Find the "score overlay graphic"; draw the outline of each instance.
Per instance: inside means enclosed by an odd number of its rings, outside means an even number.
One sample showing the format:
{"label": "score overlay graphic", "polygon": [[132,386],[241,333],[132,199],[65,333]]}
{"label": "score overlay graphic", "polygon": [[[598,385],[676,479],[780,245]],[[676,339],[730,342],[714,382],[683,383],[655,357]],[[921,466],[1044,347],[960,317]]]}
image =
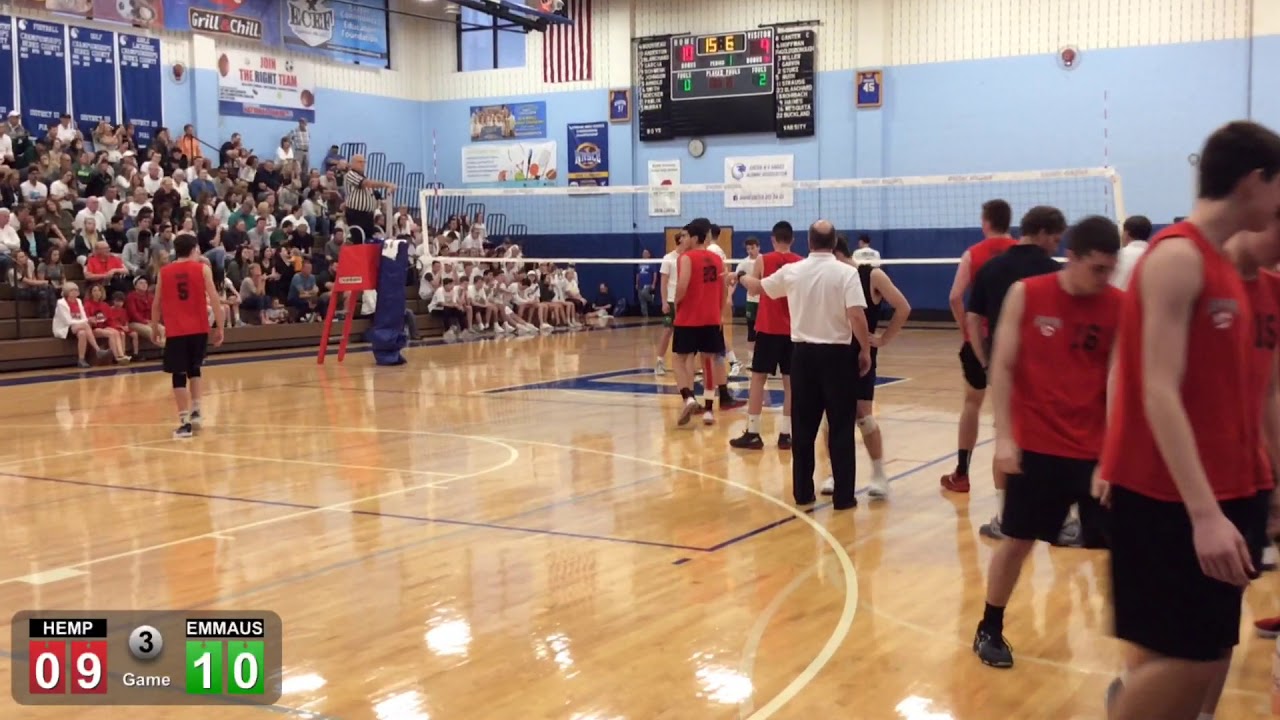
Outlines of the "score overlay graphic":
{"label": "score overlay graphic", "polygon": [[22,611],[12,618],[13,653],[11,689],[14,700],[23,705],[272,705],[280,700],[282,669],[282,621],[275,613],[264,611]]}

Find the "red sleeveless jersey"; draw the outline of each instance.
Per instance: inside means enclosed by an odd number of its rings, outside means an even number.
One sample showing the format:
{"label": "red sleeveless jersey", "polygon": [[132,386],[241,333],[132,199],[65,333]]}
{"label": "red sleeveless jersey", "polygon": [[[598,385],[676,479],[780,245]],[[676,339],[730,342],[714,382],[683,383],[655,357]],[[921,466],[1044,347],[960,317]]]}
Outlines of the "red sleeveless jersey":
{"label": "red sleeveless jersey", "polygon": [[1254,330],[1248,295],[1235,266],[1188,221],[1167,227],[1152,240],[1149,251],[1138,262],[1123,301],[1123,312],[1117,350],[1116,383],[1103,451],[1102,474],[1110,483],[1154,499],[1178,503],[1181,499],[1167,465],[1155,443],[1144,406],[1142,270],[1153,249],[1168,238],[1181,237],[1191,241],[1203,259],[1203,286],[1193,305],[1189,322],[1184,378],[1179,393],[1193,431],[1197,452],[1215,497],[1221,501],[1255,495],[1261,422],[1250,399]]}
{"label": "red sleeveless jersey", "polygon": [[674,326],[685,327],[717,326],[722,324],[722,306],[724,265],[719,256],[709,250],[697,249],[685,252],[678,260],[677,273],[683,271],[680,266],[687,257],[689,261],[691,274],[684,296],[677,303]]}
{"label": "red sleeveless jersey", "polygon": [[[1254,323],[1254,332],[1252,340],[1252,370],[1249,397],[1253,405],[1252,413],[1261,424],[1262,407],[1277,360],[1277,336],[1280,313],[1280,276],[1268,271],[1262,271],[1256,278],[1244,281],[1251,305]],[[1276,487],[1270,460],[1260,436],[1261,451],[1257,476],[1257,490],[1268,491]]]}
{"label": "red sleeveless jersey", "polygon": [[[755,328],[757,332],[790,337],[791,332],[789,306],[786,298],[772,298],[761,291],[755,322]],[[802,259],[799,255],[789,252],[770,252],[762,255],[763,267],[761,280],[770,276],[785,265],[798,262]]]}
{"label": "red sleeveless jersey", "polygon": [[191,261],[177,261],[163,267],[160,272],[161,298],[160,296],[161,317],[167,337],[175,337],[209,333],[209,322],[203,263]]}
{"label": "red sleeveless jersey", "polygon": [[[1002,254],[1017,243],[1015,239],[1005,236],[987,238],[973,245],[967,250],[970,260],[968,281],[970,288],[980,269],[991,259]],[[962,328],[965,340],[969,340],[967,325]],[[983,322],[984,332],[990,332],[985,319]]]}
{"label": "red sleeveless jersey", "polygon": [[1100,456],[1106,421],[1106,390],[1109,360],[1119,327],[1122,292],[1110,286],[1095,295],[1077,296],[1067,293],[1061,286],[1058,272],[1022,280],[1025,301],[1019,329],[1018,353],[1013,372],[1011,404],[1012,431],[1019,449],[1067,458],[1094,460]]}

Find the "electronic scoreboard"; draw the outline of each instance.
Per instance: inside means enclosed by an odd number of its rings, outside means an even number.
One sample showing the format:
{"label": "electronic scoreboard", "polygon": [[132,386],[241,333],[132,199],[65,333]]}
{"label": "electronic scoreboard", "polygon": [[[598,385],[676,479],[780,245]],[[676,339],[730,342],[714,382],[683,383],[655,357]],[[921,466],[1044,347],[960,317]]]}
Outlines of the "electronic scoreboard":
{"label": "electronic scoreboard", "polygon": [[738,32],[645,39],[637,43],[637,65],[639,77],[639,123],[641,140],[662,140],[686,136],[759,132],[775,132],[780,138],[814,135],[814,59],[816,39],[814,31],[776,32],[772,27]]}
{"label": "electronic scoreboard", "polygon": [[280,700],[282,689],[282,622],[277,614],[263,611],[229,612],[197,611],[25,611],[15,614],[11,626],[13,648],[11,691],[16,702],[23,705],[205,705],[213,704],[272,705]]}

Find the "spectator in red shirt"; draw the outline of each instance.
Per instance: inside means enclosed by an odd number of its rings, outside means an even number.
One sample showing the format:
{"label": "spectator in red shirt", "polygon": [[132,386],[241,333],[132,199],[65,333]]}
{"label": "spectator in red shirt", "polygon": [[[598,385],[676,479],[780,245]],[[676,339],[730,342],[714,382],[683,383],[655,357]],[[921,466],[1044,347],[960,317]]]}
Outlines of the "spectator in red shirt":
{"label": "spectator in red shirt", "polygon": [[128,312],[126,308],[126,295],[118,291],[112,294],[110,304],[106,311],[107,327],[120,333],[123,338],[130,341],[132,348],[133,357],[140,355],[139,339],[139,333],[131,328]]}
{"label": "spectator in red shirt", "polygon": [[121,258],[112,254],[107,242],[99,241],[95,246],[92,254],[86,259],[84,271],[86,281],[92,284],[108,284],[112,290],[127,291],[129,287],[128,272]]}
{"label": "spectator in red shirt", "polygon": [[134,279],[134,290],[128,294],[125,300],[125,305],[128,321],[128,329],[156,345],[150,324],[150,319],[154,297],[150,291],[147,277],[139,277]]}
{"label": "spectator in red shirt", "polygon": [[122,364],[128,363],[131,359],[125,352],[124,334],[120,331],[111,327],[108,323],[108,314],[112,309],[110,304],[106,302],[106,292],[103,285],[99,284],[91,286],[88,299],[84,301],[84,307],[95,336],[106,340],[117,363]]}

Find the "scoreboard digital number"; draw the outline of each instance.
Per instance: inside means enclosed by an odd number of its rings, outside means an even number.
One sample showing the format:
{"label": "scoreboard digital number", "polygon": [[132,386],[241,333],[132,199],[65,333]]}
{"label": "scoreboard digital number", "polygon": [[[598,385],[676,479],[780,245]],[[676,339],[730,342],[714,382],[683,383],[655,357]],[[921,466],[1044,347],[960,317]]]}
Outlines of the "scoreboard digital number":
{"label": "scoreboard digital number", "polygon": [[774,91],[774,32],[771,28],[746,32],[712,35],[672,37],[671,94],[673,102],[715,98],[772,95]]}
{"label": "scoreboard digital number", "polygon": [[13,617],[12,630],[14,649],[11,690],[15,701],[23,705],[205,705],[225,703],[271,705],[280,700],[282,668],[282,621],[272,612],[108,611],[23,611]]}

